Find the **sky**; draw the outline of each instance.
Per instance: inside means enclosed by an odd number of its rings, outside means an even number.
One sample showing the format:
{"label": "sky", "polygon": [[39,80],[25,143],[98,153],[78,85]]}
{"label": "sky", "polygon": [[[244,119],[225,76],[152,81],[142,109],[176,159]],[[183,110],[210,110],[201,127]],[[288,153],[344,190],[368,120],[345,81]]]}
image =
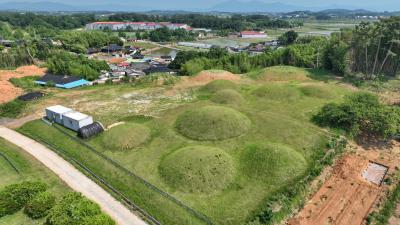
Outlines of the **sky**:
{"label": "sky", "polygon": [[[96,4],[125,4],[146,7],[153,7],[157,9],[163,8],[168,10],[173,9],[179,10],[180,9],[205,9],[210,8],[219,3],[229,1],[227,0],[151,0],[147,1],[141,0],[124,0],[122,1],[108,0],[37,0],[0,0],[0,3],[9,2],[38,2],[49,1],[72,5],[78,5],[83,4],[87,5]],[[345,6],[347,6],[368,9],[400,11],[400,0],[330,0],[256,0],[261,2],[273,3],[277,2],[287,4],[298,6],[309,7]],[[241,1],[251,1],[249,0],[238,0]]]}

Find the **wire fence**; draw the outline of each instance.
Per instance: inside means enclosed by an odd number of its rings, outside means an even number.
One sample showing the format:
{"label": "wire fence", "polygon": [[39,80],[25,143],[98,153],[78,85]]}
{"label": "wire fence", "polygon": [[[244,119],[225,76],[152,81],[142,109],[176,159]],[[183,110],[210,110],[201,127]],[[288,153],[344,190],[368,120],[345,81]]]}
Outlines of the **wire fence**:
{"label": "wire fence", "polygon": [[163,191],[143,178],[137,175],[120,164],[102,153],[94,148],[94,147],[88,144],[77,137],[70,134],[61,128],[56,125],[53,127],[73,140],[79,143],[100,157],[107,161],[111,164],[117,168],[121,170],[130,176],[140,181],[146,185],[146,186],[174,203],[183,208],[196,217],[209,225],[215,225],[208,217],[192,208],[176,198],[166,192]]}
{"label": "wire fence", "polygon": [[19,174],[20,172],[19,170],[9,158],[4,154],[0,152],[0,156],[4,158],[9,165],[10,163],[10,165],[13,169],[14,170]]}
{"label": "wire fence", "polygon": [[133,210],[138,212],[147,220],[153,224],[158,225],[162,225],[162,223],[148,213],[143,209],[134,203],[127,197],[105,180],[95,173],[81,162],[77,160],[68,154],[68,153],[57,146],[48,142],[40,137],[34,136],[30,134],[23,134],[31,138],[44,144],[51,149],[60,155],[61,155],[70,162],[71,162],[77,165],[82,169],[89,174],[99,182],[109,189],[115,194],[122,199],[125,203],[127,205]]}

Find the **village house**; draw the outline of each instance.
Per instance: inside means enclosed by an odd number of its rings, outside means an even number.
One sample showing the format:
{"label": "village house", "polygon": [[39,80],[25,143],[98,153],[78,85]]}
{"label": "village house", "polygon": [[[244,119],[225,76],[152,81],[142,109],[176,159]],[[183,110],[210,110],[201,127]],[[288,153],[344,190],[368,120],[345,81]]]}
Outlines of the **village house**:
{"label": "village house", "polygon": [[240,33],[240,37],[243,38],[266,38],[268,37],[266,33],[257,31],[243,31]]}

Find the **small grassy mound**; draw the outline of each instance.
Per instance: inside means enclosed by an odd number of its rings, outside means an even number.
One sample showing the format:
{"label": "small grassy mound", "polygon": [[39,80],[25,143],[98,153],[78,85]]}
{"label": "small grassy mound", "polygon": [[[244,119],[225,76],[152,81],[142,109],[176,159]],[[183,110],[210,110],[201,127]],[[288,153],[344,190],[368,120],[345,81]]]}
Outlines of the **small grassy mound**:
{"label": "small grassy mound", "polygon": [[222,90],[215,93],[211,99],[211,101],[212,101],[219,104],[238,105],[243,102],[244,99],[243,98],[241,95],[241,94],[234,90],[230,89],[224,89],[226,90]]}
{"label": "small grassy mound", "polygon": [[162,160],[159,167],[160,174],[166,183],[173,188],[183,192],[194,193],[198,192],[203,193],[212,193],[224,189],[231,183],[234,178],[235,172],[235,168],[231,157],[223,151],[215,147],[195,146],[186,147],[171,154]]}
{"label": "small grassy mound", "polygon": [[145,126],[139,124],[133,123],[125,123],[127,124],[120,125],[112,128],[100,136],[101,142],[107,149],[112,151],[125,150],[129,150],[139,146],[147,141],[150,137],[150,129]]}
{"label": "small grassy mound", "polygon": [[300,87],[301,92],[305,95],[309,97],[312,97],[324,99],[331,99],[335,97],[335,96],[331,88],[331,87],[325,85],[311,84],[312,85],[308,85]]}
{"label": "small grassy mound", "polygon": [[263,81],[305,81],[310,80],[311,73],[306,69],[288,66],[272,66],[274,67],[269,67],[263,70],[256,73],[249,74],[249,76],[258,80]]}
{"label": "small grassy mound", "polygon": [[293,101],[297,100],[301,98],[301,94],[299,90],[295,87],[288,85],[275,84],[271,84],[269,85],[265,85],[260,87],[253,91],[253,94],[257,96],[258,97],[276,101]]}
{"label": "small grassy mound", "polygon": [[237,84],[231,81],[227,80],[215,80],[207,84],[201,88],[200,89],[201,92],[214,93],[218,91],[226,89],[230,89],[234,90],[238,89],[238,88]]}
{"label": "small grassy mound", "polygon": [[243,172],[248,176],[255,179],[260,179],[270,184],[282,184],[302,174],[306,169],[307,163],[304,157],[296,151],[283,145],[270,143],[266,143],[264,144],[255,144],[247,147],[241,157],[241,161],[243,164]]}
{"label": "small grassy mound", "polygon": [[207,106],[197,109],[189,110],[183,113],[177,118],[176,127],[179,133],[188,138],[196,140],[222,140],[239,136],[247,132],[250,128],[251,122],[245,115],[233,109],[225,107],[215,106]]}

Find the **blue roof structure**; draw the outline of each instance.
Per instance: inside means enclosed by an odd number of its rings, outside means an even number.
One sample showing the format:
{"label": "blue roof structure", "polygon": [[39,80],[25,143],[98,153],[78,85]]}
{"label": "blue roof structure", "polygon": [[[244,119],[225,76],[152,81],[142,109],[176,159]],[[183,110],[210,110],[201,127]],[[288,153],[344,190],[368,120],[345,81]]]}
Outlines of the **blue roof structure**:
{"label": "blue roof structure", "polygon": [[37,84],[44,85],[45,85],[51,82],[55,84],[55,86],[59,88],[70,89],[82,86],[85,86],[90,84],[90,82],[84,79],[79,78],[74,76],[63,76],[47,74],[46,75],[34,82]]}

